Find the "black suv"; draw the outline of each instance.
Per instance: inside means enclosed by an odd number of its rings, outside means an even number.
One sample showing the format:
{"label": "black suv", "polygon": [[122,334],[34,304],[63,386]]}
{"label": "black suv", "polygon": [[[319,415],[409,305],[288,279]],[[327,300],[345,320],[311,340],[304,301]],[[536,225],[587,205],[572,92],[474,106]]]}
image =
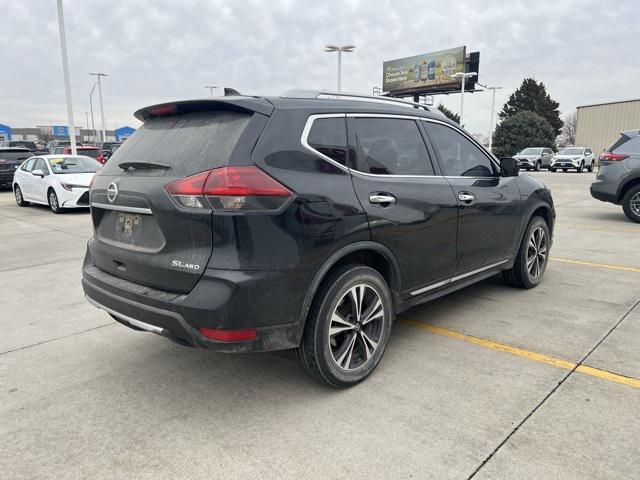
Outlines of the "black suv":
{"label": "black suv", "polygon": [[534,177],[518,176],[517,162],[511,158],[498,161],[458,126],[441,115],[401,101],[294,90],[280,97],[235,96],[158,105],[142,109],[134,114],[145,124],[119,148],[94,181],[90,192],[94,231],[83,266],[83,287],[89,301],[132,329],[154,332],[184,345],[229,352],[295,349],[307,370],[334,387],[352,386],[373,371],[384,353],[395,315],[409,308],[501,272],[509,284],[530,289],[540,283],[547,263],[555,215],[550,191]]}
{"label": "black suv", "polygon": [[22,147],[0,147],[0,188],[12,188],[14,174],[20,165],[27,159],[33,156],[33,154],[28,148]]}

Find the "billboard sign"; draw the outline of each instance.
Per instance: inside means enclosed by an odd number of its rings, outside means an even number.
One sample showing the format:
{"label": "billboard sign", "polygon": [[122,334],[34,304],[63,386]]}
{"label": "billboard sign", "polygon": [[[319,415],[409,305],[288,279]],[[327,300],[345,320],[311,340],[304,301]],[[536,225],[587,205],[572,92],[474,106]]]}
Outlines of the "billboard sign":
{"label": "billboard sign", "polygon": [[67,126],[52,126],[52,132],[53,136],[60,137],[68,137],[69,135],[69,130]]}
{"label": "billboard sign", "polygon": [[456,88],[461,84],[454,78],[450,78],[454,74],[465,71],[465,58],[466,48],[464,46],[400,59],[383,62],[383,91],[391,93],[406,93],[436,91]]}

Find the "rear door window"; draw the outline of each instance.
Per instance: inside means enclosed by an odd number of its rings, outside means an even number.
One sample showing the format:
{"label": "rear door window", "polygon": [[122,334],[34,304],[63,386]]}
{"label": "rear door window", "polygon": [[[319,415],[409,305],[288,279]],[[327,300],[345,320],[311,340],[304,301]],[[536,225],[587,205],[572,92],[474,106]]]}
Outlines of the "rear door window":
{"label": "rear door window", "polygon": [[357,170],[366,173],[381,175],[433,175],[434,171],[429,156],[428,152],[416,121],[407,119],[379,118],[356,118],[355,121],[358,155]]}
{"label": "rear door window", "polygon": [[316,119],[313,123],[306,142],[314,149],[332,159],[343,165],[346,165],[346,121],[344,117],[339,118],[322,118]]}
{"label": "rear door window", "polygon": [[130,171],[132,175],[158,175],[185,176],[226,165],[241,135],[249,122],[252,115],[229,111],[203,111],[152,119],[145,122],[110,158],[103,171],[103,175],[121,175],[123,170],[117,165],[122,162],[149,162],[171,166],[169,170],[153,170],[143,169]]}

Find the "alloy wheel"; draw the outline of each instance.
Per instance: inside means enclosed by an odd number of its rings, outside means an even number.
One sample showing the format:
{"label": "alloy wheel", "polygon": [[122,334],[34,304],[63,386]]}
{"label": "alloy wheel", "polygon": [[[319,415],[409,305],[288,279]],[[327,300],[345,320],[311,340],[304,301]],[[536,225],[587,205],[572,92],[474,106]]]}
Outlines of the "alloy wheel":
{"label": "alloy wheel", "polygon": [[16,186],[14,194],[18,205],[21,205],[23,201],[23,200],[20,188],[17,186]]}
{"label": "alloy wheel", "polygon": [[56,194],[52,191],[49,195],[49,202],[51,209],[55,212],[57,211],[59,207],[57,198]]}
{"label": "alloy wheel", "polygon": [[636,215],[640,217],[640,192],[636,192],[631,198],[629,203],[631,211]]}
{"label": "alloy wheel", "polygon": [[545,232],[542,227],[537,227],[532,233],[528,243],[526,259],[527,271],[531,279],[536,279],[542,272],[546,261],[547,251],[547,244]]}
{"label": "alloy wheel", "polygon": [[332,359],[340,369],[350,371],[361,367],[371,360],[377,349],[384,330],[385,315],[381,297],[371,286],[361,283],[349,289],[338,302],[330,319],[328,336]]}

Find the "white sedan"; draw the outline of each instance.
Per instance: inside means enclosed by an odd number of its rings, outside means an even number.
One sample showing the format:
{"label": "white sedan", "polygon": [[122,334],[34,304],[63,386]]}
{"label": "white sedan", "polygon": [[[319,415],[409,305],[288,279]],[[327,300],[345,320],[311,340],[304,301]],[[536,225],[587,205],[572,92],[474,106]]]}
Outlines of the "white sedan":
{"label": "white sedan", "polygon": [[28,206],[31,202],[48,205],[54,213],[59,213],[66,208],[89,208],[89,186],[94,175],[102,166],[97,160],[84,156],[60,155],[45,155],[28,159],[15,171],[13,183],[14,194],[17,204],[22,207]]}

